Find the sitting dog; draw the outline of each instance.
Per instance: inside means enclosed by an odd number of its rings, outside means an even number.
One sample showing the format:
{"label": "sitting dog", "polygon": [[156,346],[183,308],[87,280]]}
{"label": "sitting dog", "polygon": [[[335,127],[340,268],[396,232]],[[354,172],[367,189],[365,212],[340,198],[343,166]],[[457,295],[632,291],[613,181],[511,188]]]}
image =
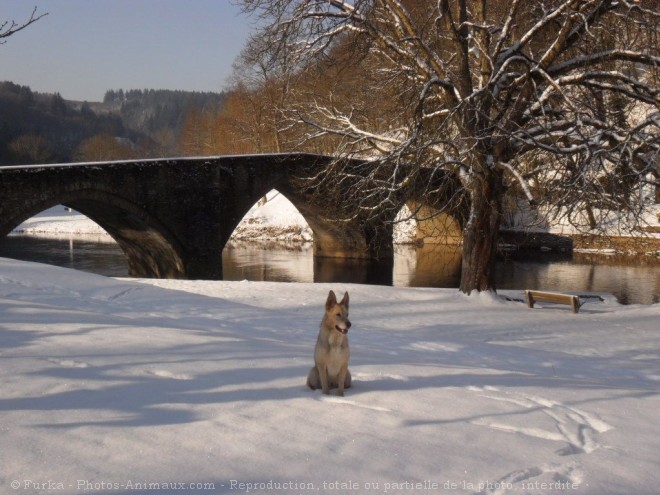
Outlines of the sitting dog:
{"label": "sitting dog", "polygon": [[315,366],[311,368],[307,380],[307,384],[313,391],[321,387],[323,394],[328,395],[330,389],[338,388],[338,396],[344,396],[344,388],[350,388],[352,379],[348,367],[350,352],[347,333],[352,324],[348,321],[349,305],[349,295],[347,291],[339,304],[335,294],[331,289],[325,304],[325,314],[321,322],[320,329],[314,352]]}

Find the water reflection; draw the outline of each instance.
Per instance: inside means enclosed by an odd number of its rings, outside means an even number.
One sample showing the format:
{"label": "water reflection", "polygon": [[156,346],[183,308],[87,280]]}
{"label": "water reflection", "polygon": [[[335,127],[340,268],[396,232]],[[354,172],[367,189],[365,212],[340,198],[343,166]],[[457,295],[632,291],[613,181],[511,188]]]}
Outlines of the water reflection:
{"label": "water reflection", "polygon": [[284,246],[280,244],[262,244],[243,242],[239,243],[232,243],[225,248],[222,253],[223,275],[225,280],[277,281],[282,282],[314,282],[314,265],[312,244],[293,244],[289,246]]}
{"label": "water reflection", "polygon": [[495,276],[498,289],[538,289],[554,291],[599,292],[611,293],[623,304],[651,304],[660,302],[660,261],[652,258],[640,258],[585,255],[578,253],[558,255],[519,253],[515,259],[503,260],[497,264]]}
{"label": "water reflection", "polygon": [[0,256],[28,261],[39,262],[114,277],[124,277],[128,275],[128,264],[125,256],[117,244],[110,237],[103,235],[76,234],[63,236],[47,236],[11,235],[0,240]]}
{"label": "water reflection", "polygon": [[[231,245],[222,252],[224,276],[226,280],[242,280],[296,282],[334,282],[426,287],[458,287],[460,279],[461,253],[453,246],[426,245],[422,248],[396,245],[393,263],[379,263],[356,260],[326,259],[314,259],[312,244],[284,246],[245,243]],[[614,294],[622,303],[652,304],[660,302],[660,260],[621,258],[574,254],[562,255],[535,252],[526,257],[521,253],[500,260],[495,267],[496,284],[499,289],[532,289],[566,291],[607,292]],[[28,236],[10,236],[0,240],[0,256],[46,263],[111,276],[125,277],[128,273],[126,258],[117,245],[97,236],[71,236],[57,239]]]}
{"label": "water reflection", "polygon": [[461,254],[460,247],[453,245],[427,244],[422,247],[417,247],[406,245],[395,246],[395,252],[393,276],[393,285],[398,286],[427,287],[453,288],[459,286],[461,270]]}

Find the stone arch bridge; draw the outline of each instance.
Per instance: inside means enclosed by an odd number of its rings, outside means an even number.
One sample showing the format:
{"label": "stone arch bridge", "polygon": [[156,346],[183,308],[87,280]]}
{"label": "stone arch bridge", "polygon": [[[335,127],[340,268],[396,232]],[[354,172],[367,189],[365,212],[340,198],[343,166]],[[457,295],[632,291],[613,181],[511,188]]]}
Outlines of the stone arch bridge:
{"label": "stone arch bridge", "polygon": [[381,219],[381,224],[357,220],[340,224],[327,220],[332,205],[319,206],[296,186],[296,178],[318,173],[330,163],[330,157],[299,153],[295,154],[247,155],[176,159],[157,159],[111,162],[0,167],[0,236],[4,237],[23,221],[52,206],[63,204],[84,214],[104,228],[117,242],[127,257],[130,276],[140,277],[208,279],[222,279],[221,252],[236,227],[251,207],[270,190],[276,189],[291,201],[304,217],[314,232],[314,255],[321,257],[358,258],[392,258],[392,218]]}

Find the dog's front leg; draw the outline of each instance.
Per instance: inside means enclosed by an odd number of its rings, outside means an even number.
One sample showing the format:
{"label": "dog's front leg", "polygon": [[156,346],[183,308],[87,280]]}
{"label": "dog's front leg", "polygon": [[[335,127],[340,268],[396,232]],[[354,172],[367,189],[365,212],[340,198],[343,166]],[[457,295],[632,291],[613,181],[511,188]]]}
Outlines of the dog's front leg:
{"label": "dog's front leg", "polygon": [[329,382],[327,368],[325,365],[318,364],[317,366],[321,383],[322,393],[329,396]]}
{"label": "dog's front leg", "polygon": [[345,382],[348,369],[348,365],[343,365],[340,369],[338,376],[338,395],[343,397],[344,395]]}

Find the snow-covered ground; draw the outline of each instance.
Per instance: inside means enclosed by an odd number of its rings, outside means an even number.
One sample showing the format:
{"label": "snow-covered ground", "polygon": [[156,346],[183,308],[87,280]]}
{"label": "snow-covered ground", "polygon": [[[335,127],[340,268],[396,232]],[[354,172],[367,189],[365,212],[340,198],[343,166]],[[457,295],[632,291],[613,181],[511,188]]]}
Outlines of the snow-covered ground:
{"label": "snow-covered ground", "polygon": [[[660,407],[660,306],[621,306],[608,297],[605,302],[588,302],[576,316],[564,307],[531,308],[488,295],[466,297],[451,289],[423,289],[331,284],[120,280],[38,264],[0,258],[0,494],[86,493],[143,494],[195,493],[528,494],[652,495],[660,488],[658,414]],[[327,290],[351,294],[351,369],[355,381],[344,397],[325,396],[304,386]]]}

